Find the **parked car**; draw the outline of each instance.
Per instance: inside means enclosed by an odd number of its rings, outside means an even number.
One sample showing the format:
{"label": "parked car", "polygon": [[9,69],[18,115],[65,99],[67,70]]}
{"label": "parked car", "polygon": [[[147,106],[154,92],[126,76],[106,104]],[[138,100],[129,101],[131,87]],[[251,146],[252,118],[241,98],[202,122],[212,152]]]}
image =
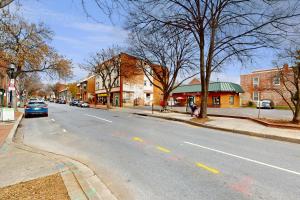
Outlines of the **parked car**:
{"label": "parked car", "polygon": [[274,107],[274,102],[272,100],[268,99],[264,99],[260,101],[257,103],[257,109],[261,108],[264,109],[273,109]]}
{"label": "parked car", "polygon": [[77,106],[77,105],[79,102],[79,100],[73,100],[69,102],[69,105],[72,106]]}
{"label": "parked car", "polygon": [[59,99],[55,99],[55,103],[59,103]]}
{"label": "parked car", "polygon": [[54,99],[50,99],[49,102],[54,102]]}
{"label": "parked car", "polygon": [[89,108],[89,104],[86,102],[82,102],[84,103],[81,103],[80,107]]}
{"label": "parked car", "polygon": [[61,99],[60,101],[59,99],[59,104],[66,104],[66,100]]}
{"label": "parked car", "polygon": [[83,101],[79,101],[76,106],[79,107],[81,107],[81,104],[85,103]]}
{"label": "parked car", "polygon": [[47,104],[43,101],[30,101],[25,107],[25,116],[24,114],[25,118],[26,118],[33,115],[42,115],[47,117],[48,115],[48,108]]}

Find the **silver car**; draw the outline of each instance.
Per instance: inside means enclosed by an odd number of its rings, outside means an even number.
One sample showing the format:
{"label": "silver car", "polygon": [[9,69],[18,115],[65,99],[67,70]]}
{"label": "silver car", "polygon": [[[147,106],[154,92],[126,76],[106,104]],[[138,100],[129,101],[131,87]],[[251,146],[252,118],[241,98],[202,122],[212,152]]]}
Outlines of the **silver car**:
{"label": "silver car", "polygon": [[261,108],[264,109],[272,109],[274,108],[274,104],[272,100],[268,99],[264,99],[262,100],[257,102],[257,109]]}

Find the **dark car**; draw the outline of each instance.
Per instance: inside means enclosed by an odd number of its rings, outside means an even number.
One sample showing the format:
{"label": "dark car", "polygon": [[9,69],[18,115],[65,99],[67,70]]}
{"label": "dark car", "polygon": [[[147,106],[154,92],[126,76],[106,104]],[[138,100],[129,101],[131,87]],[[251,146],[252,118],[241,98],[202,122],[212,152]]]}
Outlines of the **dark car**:
{"label": "dark car", "polygon": [[59,103],[60,100],[59,99],[55,99],[55,103]]}
{"label": "dark car", "polygon": [[83,101],[79,101],[76,106],[79,107],[81,107],[81,104],[85,103]]}
{"label": "dark car", "polygon": [[72,106],[78,106],[76,105],[80,102],[77,100],[73,100],[69,102],[69,105]]}
{"label": "dark car", "polygon": [[66,100],[61,99],[60,101],[59,99],[59,104],[66,104]]}
{"label": "dark car", "polygon": [[46,116],[47,118],[48,114],[48,108],[47,104],[43,101],[30,101],[25,107],[25,118],[30,117],[28,116],[39,115]]}

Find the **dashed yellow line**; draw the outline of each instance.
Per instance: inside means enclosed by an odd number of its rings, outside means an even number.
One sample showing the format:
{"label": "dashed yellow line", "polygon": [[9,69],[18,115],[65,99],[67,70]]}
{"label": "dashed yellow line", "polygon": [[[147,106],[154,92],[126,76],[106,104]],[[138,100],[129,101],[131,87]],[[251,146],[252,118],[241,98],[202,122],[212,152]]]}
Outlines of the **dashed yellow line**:
{"label": "dashed yellow line", "polygon": [[215,174],[219,174],[220,172],[216,169],[209,167],[201,163],[197,162],[196,165],[198,167],[206,170],[210,172]]}
{"label": "dashed yellow line", "polygon": [[156,150],[157,149],[165,153],[170,153],[171,151],[165,148],[160,146],[156,146]]}
{"label": "dashed yellow line", "polygon": [[133,137],[133,140],[139,142],[143,142],[143,139],[142,139],[138,137]]}

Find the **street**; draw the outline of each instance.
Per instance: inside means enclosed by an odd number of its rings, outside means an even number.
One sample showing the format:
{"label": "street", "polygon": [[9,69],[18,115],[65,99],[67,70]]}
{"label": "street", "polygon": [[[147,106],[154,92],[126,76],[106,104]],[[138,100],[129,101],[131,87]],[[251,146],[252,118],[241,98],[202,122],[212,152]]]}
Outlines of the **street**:
{"label": "street", "polygon": [[107,111],[98,109],[87,109],[58,104],[49,103],[49,117],[23,119],[17,134],[23,135],[25,144],[29,145],[59,154],[67,155],[89,165],[119,199],[183,200],[210,199],[268,199],[272,200],[279,199],[292,200],[299,199],[300,193],[300,147],[296,144],[264,139],[197,127],[177,122],[139,116],[126,112]]}

